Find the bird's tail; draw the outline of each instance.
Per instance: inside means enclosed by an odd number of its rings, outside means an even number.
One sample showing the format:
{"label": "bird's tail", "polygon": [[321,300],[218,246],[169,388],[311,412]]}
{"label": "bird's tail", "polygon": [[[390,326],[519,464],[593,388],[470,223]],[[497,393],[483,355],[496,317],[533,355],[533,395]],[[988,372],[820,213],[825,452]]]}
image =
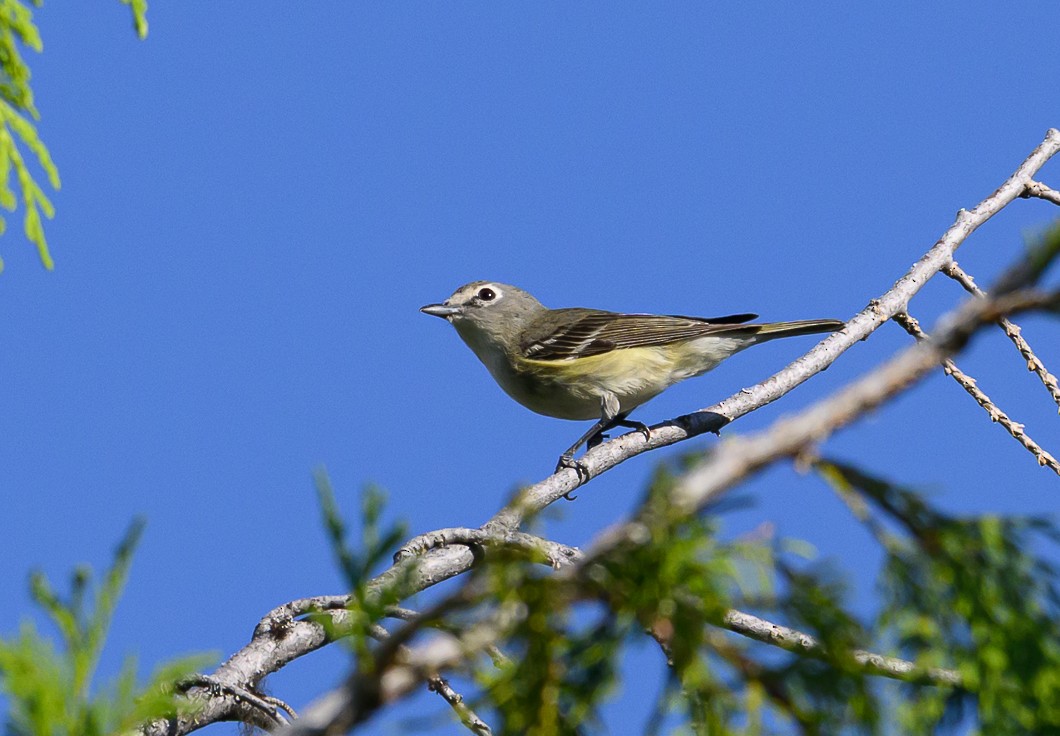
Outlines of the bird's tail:
{"label": "bird's tail", "polygon": [[759,341],[769,340],[778,338],[830,332],[834,332],[844,327],[844,322],[831,319],[820,319],[816,320],[806,320],[759,324],[760,325],[748,325],[748,327],[759,327],[757,334]]}

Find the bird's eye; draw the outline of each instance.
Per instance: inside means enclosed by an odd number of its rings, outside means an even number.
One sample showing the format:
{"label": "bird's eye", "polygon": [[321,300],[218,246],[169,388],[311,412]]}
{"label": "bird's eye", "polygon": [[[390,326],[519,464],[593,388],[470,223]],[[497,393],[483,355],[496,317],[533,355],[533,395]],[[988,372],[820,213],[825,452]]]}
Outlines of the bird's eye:
{"label": "bird's eye", "polygon": [[478,291],[477,295],[480,300],[485,301],[491,301],[496,297],[496,293],[492,289],[485,287]]}

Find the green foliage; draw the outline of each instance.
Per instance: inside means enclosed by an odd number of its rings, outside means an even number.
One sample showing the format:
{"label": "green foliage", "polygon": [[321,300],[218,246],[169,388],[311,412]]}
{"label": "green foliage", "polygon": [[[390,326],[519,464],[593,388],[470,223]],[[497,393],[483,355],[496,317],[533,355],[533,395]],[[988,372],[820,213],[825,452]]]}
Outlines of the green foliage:
{"label": "green foliage", "polygon": [[119,0],[124,4],[130,7],[133,17],[134,28],[139,38],[142,40],[146,38],[148,31],[148,23],[146,17],[147,9],[148,5],[147,0]]}
{"label": "green foliage", "polygon": [[314,473],[314,482],[331,547],[351,593],[342,632],[335,631],[332,617],[322,615],[316,619],[330,631],[332,636],[345,636],[355,654],[357,669],[362,672],[371,671],[374,661],[370,647],[372,629],[385,617],[387,608],[400,602],[405,581],[400,577],[387,586],[369,587],[373,571],[390,558],[391,552],[406,535],[406,528],[401,523],[384,528],[381,520],[386,497],[382,490],[374,486],[365,487],[361,497],[361,531],[359,544],[352,546],[326,470],[320,469]]}
{"label": "green foliage", "polygon": [[[655,733],[671,715],[697,734],[766,733],[766,724],[791,723],[805,733],[831,734],[852,726],[871,732],[877,729],[877,704],[860,667],[855,667],[849,651],[863,641],[863,629],[840,607],[843,589],[787,567],[771,540],[757,536],[725,542],[717,537],[716,508],[708,518],[674,519],[666,507],[664,491],[673,481],[665,470],[657,478],[639,530],[587,566],[576,579],[553,575],[491,551],[480,574],[490,578],[488,599],[503,609],[523,611],[503,645],[510,656],[498,668],[479,672],[484,705],[496,710],[498,733],[544,736],[593,732],[598,707],[616,687],[616,670],[626,648],[644,640],[645,631],[661,647],[659,674],[666,683],[646,732]],[[817,660],[791,654],[724,632],[724,621],[731,608],[757,604],[758,608],[778,611],[816,633],[836,653]],[[786,580],[790,593],[782,597],[773,593],[777,583]],[[630,686],[644,689],[644,680]]]}
{"label": "green foliage", "polygon": [[[719,735],[794,732],[806,734],[932,733],[966,729],[971,719],[984,734],[1060,733],[1060,574],[1034,554],[1059,538],[1053,527],[1038,519],[952,518],[929,506],[920,495],[839,463],[820,461],[815,466],[881,542],[885,563],[881,573],[882,611],[871,627],[848,611],[843,576],[827,565],[808,560],[805,543],[774,540],[768,530],[730,541],[717,535],[721,506],[695,518],[679,518],[666,501],[680,467],[659,470],[638,518],[600,554],[574,568],[551,571],[520,548],[489,545],[451,606],[434,609],[426,625],[459,632],[484,623],[501,631],[500,648],[487,659],[473,655],[465,664],[479,690],[467,695],[496,733],[553,736],[598,732],[600,706],[617,690],[620,658],[647,635],[658,644],[661,691],[646,733],[659,733],[676,723],[683,733]],[[381,531],[382,495],[370,488],[364,496],[362,541],[351,547],[327,478],[319,474],[316,482],[332,546],[351,586],[352,639],[359,674],[372,678],[372,629],[401,594],[396,585],[383,592],[368,585],[371,571],[401,538],[401,530]],[[796,630],[783,641],[767,633],[750,638],[729,631],[734,608]],[[903,675],[863,652],[889,648],[917,666]],[[941,684],[930,668],[956,669],[962,685]],[[658,688],[641,677],[623,696],[637,697],[635,688]],[[880,673],[906,680],[883,688]]]}
{"label": "green foliage", "polygon": [[[30,170],[18,144],[27,148],[45,173],[52,188],[57,190],[60,185],[59,174],[31,119],[38,120],[39,116],[29,84],[30,70],[20,52],[21,45],[40,53],[43,47],[39,32],[32,19],[31,10],[19,0],[0,0],[0,206],[9,211],[16,210],[18,199],[11,186],[11,174],[14,170],[25,211],[24,230],[27,238],[36,245],[42,264],[50,270],[53,264],[44,234],[41,215],[50,218],[54,215],[54,207]],[[0,234],[6,229],[6,222],[0,216]]]}
{"label": "green foliage", "polygon": [[390,559],[391,550],[406,536],[407,528],[402,524],[395,524],[383,530],[381,521],[386,502],[386,492],[374,485],[367,486],[361,496],[361,537],[357,552],[349,540],[345,522],[342,518],[329,477],[323,468],[314,472],[314,482],[325,526],[333,552],[349,587],[353,590],[364,587],[379,564]]}
{"label": "green foliage", "polygon": [[864,517],[888,554],[881,578],[883,605],[879,623],[881,629],[892,634],[903,654],[924,665],[955,667],[966,687],[960,692],[909,687],[897,712],[909,733],[926,733],[940,725],[953,724],[964,708],[975,708],[975,719],[983,734],[1060,733],[1060,574],[1036,552],[1051,546],[1054,557],[1058,535],[1052,524],[1038,518],[1005,518],[992,515],[958,519],[930,507],[919,494],[840,463],[820,463],[819,468],[842,493],[855,494],[880,511],[881,518]]}
{"label": "green foliage", "polygon": [[[43,44],[29,6],[21,0],[0,0],[0,207],[10,212],[16,211],[20,198],[24,209],[23,227],[26,238],[36,246],[41,263],[50,271],[54,266],[44,232],[43,219],[54,217],[54,207],[32,170],[22,149],[27,149],[54,191],[60,188],[59,172],[33,121],[40,119],[30,84],[31,72],[21,53],[22,46],[41,53]],[[147,34],[147,0],[120,0],[131,8],[135,29],[142,40]],[[0,216],[0,234],[6,231],[6,220]],[[12,171],[17,182],[17,194],[12,185]],[[40,5],[42,0],[34,0],[34,4]],[[4,261],[0,258],[0,272]]]}
{"label": "green foliage", "polygon": [[[788,723],[803,733],[830,734],[841,730],[871,732],[878,730],[878,703],[862,668],[853,662],[852,651],[867,640],[862,626],[843,607],[846,590],[832,570],[821,566],[804,570],[797,567],[813,550],[800,540],[773,540],[768,531],[724,543],[716,537],[721,513],[738,502],[729,500],[708,509],[703,519],[674,519],[666,501],[673,479],[663,467],[654,481],[645,517],[653,530],[652,543],[637,553],[640,561],[619,556],[618,565],[622,571],[641,569],[644,580],[634,579],[635,588],[647,595],[640,605],[645,605],[655,596],[663,606],[654,613],[656,621],[670,609],[683,612],[679,617],[667,616],[675,631],[668,658],[686,704],[689,724],[694,732],[712,734],[763,733],[766,724]],[[744,610],[813,635],[824,648],[808,653],[792,648],[789,654],[723,631],[729,610]],[[689,457],[679,459],[679,469],[690,467]],[[662,571],[658,581],[650,583],[653,571]]]}
{"label": "green foliage", "polygon": [[57,594],[43,574],[38,572],[31,577],[31,592],[36,603],[45,611],[58,630],[62,647],[58,648],[29,621],[23,624],[18,635],[0,641],[0,691],[7,695],[9,710],[5,731],[12,736],[105,736],[127,732],[146,720],[172,715],[189,706],[176,695],[178,682],[214,659],[202,656],[183,658],[158,668],[143,687],[138,686],[136,659],[128,657],[116,679],[96,693],[91,684],[120,594],[126,582],[132,556],[144,528],[141,520],[133,523],[115,552],[114,562],[97,588],[93,589],[91,571],[83,565],[73,572],[70,595],[64,598]]}
{"label": "green foliage", "polygon": [[499,605],[517,611],[516,624],[505,643],[508,657],[492,668],[479,672],[479,680],[486,694],[484,702],[497,711],[500,723],[494,725],[495,733],[541,736],[577,733],[596,720],[596,708],[614,684],[615,654],[631,631],[629,619],[622,620],[606,611],[592,610],[579,617],[571,608],[569,599],[552,579],[526,574],[525,562],[512,559],[499,564],[490,563],[494,594],[500,596]]}
{"label": "green foliage", "polygon": [[859,732],[878,733],[881,725],[879,696],[872,679],[854,657],[854,651],[871,644],[874,638],[857,619],[844,608],[847,591],[838,573],[825,566],[816,566],[809,572],[796,570],[780,559],[776,568],[784,582],[785,594],[764,610],[763,615],[770,620],[778,620],[801,631],[812,633],[821,646],[814,656],[793,656],[780,666],[770,669],[770,677],[786,689],[792,715],[805,732],[828,734],[851,728]]}

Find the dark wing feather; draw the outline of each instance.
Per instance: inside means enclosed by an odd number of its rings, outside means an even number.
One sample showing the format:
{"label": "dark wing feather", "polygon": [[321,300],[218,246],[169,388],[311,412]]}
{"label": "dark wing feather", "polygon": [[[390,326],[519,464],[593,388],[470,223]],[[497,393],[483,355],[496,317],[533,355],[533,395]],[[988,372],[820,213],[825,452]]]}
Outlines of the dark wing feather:
{"label": "dark wing feather", "polygon": [[678,315],[671,315],[675,318],[696,321],[728,325],[745,323],[756,318],[760,315],[752,313],[743,313],[719,317],[708,317],[704,318],[698,317],[690,317]]}
{"label": "dark wing feather", "polygon": [[709,319],[678,316],[614,313],[595,310],[574,308],[549,311],[525,330],[520,350],[524,357],[536,360],[563,360],[602,354],[617,349],[664,345],[722,332],[741,332],[752,334],[758,330],[757,326],[740,326],[758,315],[744,314]]}

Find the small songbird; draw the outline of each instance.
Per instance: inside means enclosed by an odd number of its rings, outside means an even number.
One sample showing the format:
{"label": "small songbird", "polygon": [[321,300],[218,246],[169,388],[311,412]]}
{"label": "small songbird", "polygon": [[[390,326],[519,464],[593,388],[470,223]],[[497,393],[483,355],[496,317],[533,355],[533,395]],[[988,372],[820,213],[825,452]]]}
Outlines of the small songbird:
{"label": "small songbird", "polygon": [[586,442],[591,447],[601,440],[605,431],[618,426],[638,428],[649,437],[645,424],[627,421],[628,414],[672,385],[707,372],[740,350],[771,339],[836,331],[844,325],[840,320],[825,319],[759,324],[744,324],[758,315],[740,314],[714,318],[618,313],[586,308],[548,309],[526,291],[504,283],[477,281],[461,286],[443,303],[423,306],[421,312],[448,320],[506,393],[527,408],[544,415],[571,420],[599,420],[560,457],[556,471],[566,467],[582,468],[573,462],[574,453]]}

